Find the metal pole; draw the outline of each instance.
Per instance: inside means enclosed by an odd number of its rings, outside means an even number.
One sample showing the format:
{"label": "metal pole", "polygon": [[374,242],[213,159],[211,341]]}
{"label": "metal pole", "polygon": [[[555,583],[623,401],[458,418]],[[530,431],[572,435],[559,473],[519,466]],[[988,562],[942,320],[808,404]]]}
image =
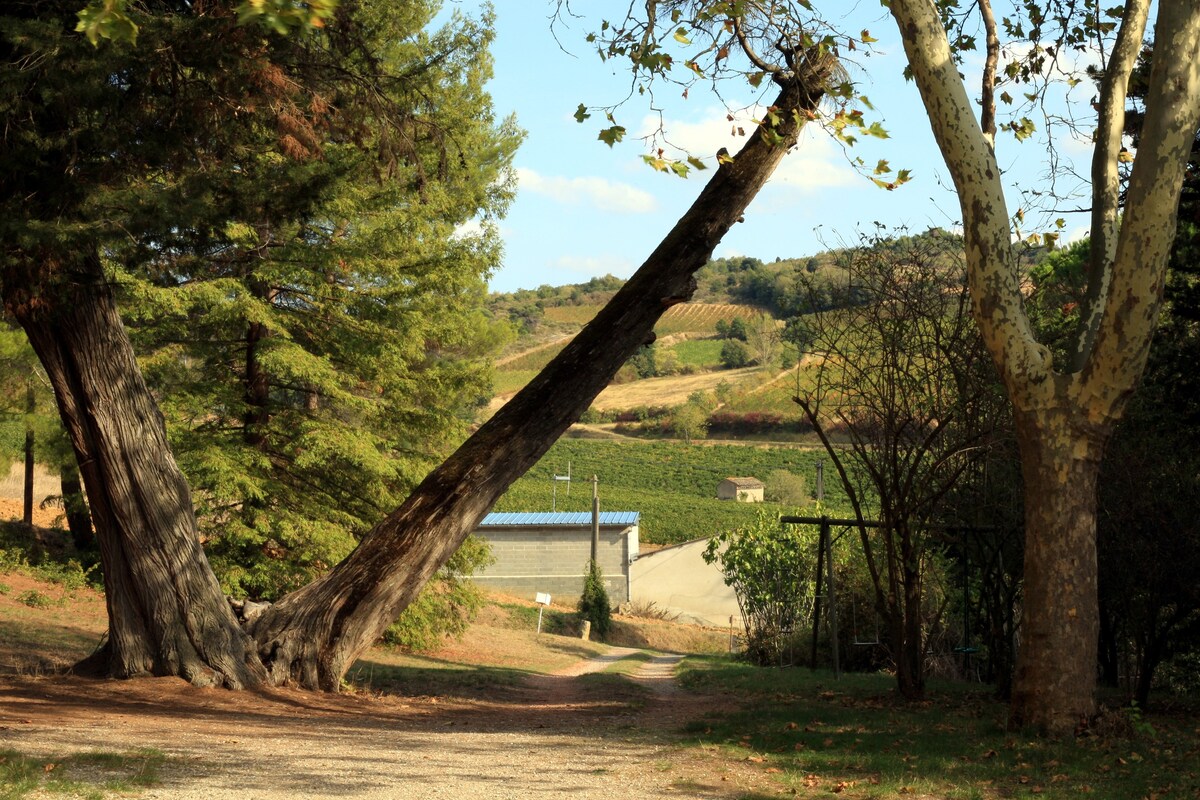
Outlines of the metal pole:
{"label": "metal pole", "polygon": [[829,520],[823,517],[822,524],[826,548],[826,563],[828,579],[828,598],[827,605],[831,631],[831,641],[835,678],[840,678],[840,662],[838,621],[836,603],[834,568],[832,556],[832,540]]}
{"label": "metal pole", "polygon": [[598,563],[599,539],[599,509],[598,486],[598,477],[593,474],[592,523],[591,556],[592,563]]}
{"label": "metal pole", "polygon": [[815,593],[811,643],[810,668],[815,669],[817,664],[817,659],[819,632],[819,625],[822,607],[822,594],[821,587],[824,564],[826,527],[822,525],[819,529],[818,558],[814,580],[814,589]]}

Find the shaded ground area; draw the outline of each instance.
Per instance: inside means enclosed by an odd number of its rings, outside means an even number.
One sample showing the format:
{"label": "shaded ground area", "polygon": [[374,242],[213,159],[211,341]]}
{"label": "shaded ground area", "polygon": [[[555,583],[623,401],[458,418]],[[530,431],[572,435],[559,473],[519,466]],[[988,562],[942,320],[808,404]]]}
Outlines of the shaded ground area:
{"label": "shaded ground area", "polygon": [[[649,656],[633,649],[614,648],[594,658],[581,660],[552,675],[533,675],[486,698],[405,697],[365,694],[326,695],[288,690],[237,693],[214,689],[195,689],[176,679],[154,678],[117,682],[68,677],[0,677],[0,746],[33,756],[60,758],[87,751],[127,752],[150,747],[167,754],[157,786],[137,792],[137,797],[188,799],[316,797],[376,798],[746,798],[767,790],[767,776],[753,765],[706,758],[704,750],[678,746],[680,728],[728,698],[678,692],[670,673],[677,656]],[[628,657],[628,677],[601,671]]]}

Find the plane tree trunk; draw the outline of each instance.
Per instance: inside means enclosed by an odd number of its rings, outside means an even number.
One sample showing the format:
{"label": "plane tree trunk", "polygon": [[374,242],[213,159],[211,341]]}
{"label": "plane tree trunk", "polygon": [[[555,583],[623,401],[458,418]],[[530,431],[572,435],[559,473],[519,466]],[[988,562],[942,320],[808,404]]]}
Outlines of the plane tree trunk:
{"label": "plane tree trunk", "polygon": [[370,646],[473,529],[504,491],[533,465],[585,410],[637,348],[654,340],[653,326],[667,308],[690,298],[695,288],[693,273],[705,264],[724,234],[736,222],[798,136],[804,109],[814,109],[822,96],[826,72],[834,63],[832,58],[818,59],[814,73],[786,84],[774,104],[783,113],[770,138],[759,128],[731,163],[722,164],[691,207],[632,278],[584,330],[546,368],[421,483],[400,508],[369,532],[354,552],[327,575],[279,601],[250,625],[273,683],[288,683],[334,691],[352,662]]}
{"label": "plane tree trunk", "polygon": [[1026,539],[1022,633],[1011,700],[1011,721],[1053,735],[1069,734],[1094,716],[1099,624],[1095,551],[1098,465],[1105,442],[1142,375],[1159,311],[1168,258],[1174,238],[1182,180],[1200,117],[1200,6],[1188,0],[1160,0],[1154,38],[1157,54],[1150,77],[1142,133],[1130,178],[1123,195],[1118,169],[1129,83],[1151,9],[1150,0],[1128,0],[1100,88],[1094,155],[1090,261],[1076,345],[1065,370],[1056,368],[1049,350],[1038,342],[1024,307],[994,137],[980,128],[935,5],[924,0],[893,0],[888,7],[896,20],[934,135],[959,194],[974,315],[1014,407],[1024,480]]}

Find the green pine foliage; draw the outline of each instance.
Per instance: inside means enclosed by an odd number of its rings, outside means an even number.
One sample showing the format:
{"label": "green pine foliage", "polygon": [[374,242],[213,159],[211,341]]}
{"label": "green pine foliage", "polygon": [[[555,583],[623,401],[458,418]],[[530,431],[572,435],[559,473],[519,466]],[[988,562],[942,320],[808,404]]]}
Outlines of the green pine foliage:
{"label": "green pine foliage", "polygon": [[592,634],[602,640],[606,637],[611,627],[612,619],[612,610],[600,567],[595,560],[589,559],[582,592],[577,607],[581,620],[590,621]]}
{"label": "green pine foliage", "polygon": [[122,313],[166,420],[174,454],[191,483],[207,551],[230,594],[269,599],[301,585],[336,562],[462,438],[475,408],[491,395],[489,357],[507,334],[484,313],[487,277],[500,260],[496,225],[513,193],[511,158],[521,135],[511,120],[496,120],[484,86],[491,73],[492,18],[439,14],[438,3],[344,0],[327,28],[282,37],[236,25],[236,3],[179,4],[139,16],[138,42],[102,41],[96,47],[74,31],[78,1],[48,0],[34,4],[6,4],[0,12],[0,62],[29,68],[0,68],[0,122],[7,132],[0,158],[0,276],[7,296],[60,278],[45,265],[99,253],[120,294]]}
{"label": "green pine foliage", "polygon": [[[380,26],[372,43],[387,73],[406,76],[387,99],[414,117],[410,150],[382,176],[374,155],[358,143],[322,141],[320,160],[290,158],[279,143],[257,141],[260,151],[239,175],[236,206],[199,248],[183,253],[144,254],[121,274],[127,286],[125,307],[148,381],[160,390],[173,447],[196,492],[198,514],[214,567],[230,593],[270,599],[303,585],[345,556],[361,534],[395,506],[462,436],[473,411],[490,393],[489,356],[504,336],[483,314],[487,276],[499,260],[499,240],[490,221],[502,213],[510,195],[508,167],[518,136],[510,124],[494,122],[482,83],[491,75],[487,24],[458,18],[439,31],[425,33],[429,13],[398,21],[364,3],[365,20]],[[462,225],[484,219],[477,233],[461,233]],[[380,139],[370,149],[392,146]]]}

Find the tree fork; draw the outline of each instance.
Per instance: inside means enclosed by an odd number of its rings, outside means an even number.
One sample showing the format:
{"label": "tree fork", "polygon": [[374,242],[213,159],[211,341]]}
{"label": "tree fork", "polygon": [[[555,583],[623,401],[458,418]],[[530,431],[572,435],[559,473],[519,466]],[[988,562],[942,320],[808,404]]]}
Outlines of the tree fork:
{"label": "tree fork", "polygon": [[404,609],[509,486],[527,471],[586,409],[638,347],[653,340],[653,326],[669,306],[689,300],[695,288],[693,274],[706,263],[724,234],[736,223],[790,147],[796,143],[806,112],[817,108],[837,59],[828,53],[813,57],[802,75],[776,79],[782,88],[775,102],[781,120],[769,133],[758,128],[732,162],[721,164],[700,195],[637,272],[584,330],[537,376],[416,488],[401,506],[367,534],[355,551],[325,576],[281,600],[249,625],[272,681],[335,691],[349,666]]}

